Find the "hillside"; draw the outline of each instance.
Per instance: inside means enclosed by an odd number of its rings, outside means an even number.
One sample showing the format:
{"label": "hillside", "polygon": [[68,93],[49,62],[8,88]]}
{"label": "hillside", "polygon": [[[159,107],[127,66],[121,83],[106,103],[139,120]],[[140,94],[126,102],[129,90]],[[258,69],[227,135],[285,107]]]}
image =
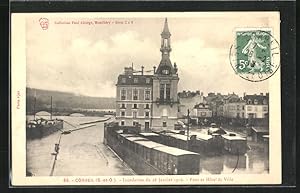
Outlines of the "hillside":
{"label": "hillside", "polygon": [[34,110],[34,99],[36,94],[36,104],[35,111],[37,112],[41,110],[50,110],[51,104],[51,97],[52,95],[53,108],[53,112],[69,112],[75,109],[115,109],[115,98],[97,97],[82,96],[78,96],[74,94],[66,92],[54,91],[44,90],[40,89],[28,88],[26,90],[26,100],[27,110],[26,108],[27,113],[32,113]]}

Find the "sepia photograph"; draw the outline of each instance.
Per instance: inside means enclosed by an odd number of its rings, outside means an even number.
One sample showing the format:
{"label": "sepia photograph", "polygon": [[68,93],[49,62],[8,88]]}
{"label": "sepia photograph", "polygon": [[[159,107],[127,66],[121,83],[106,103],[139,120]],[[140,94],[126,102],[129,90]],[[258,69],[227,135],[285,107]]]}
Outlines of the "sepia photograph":
{"label": "sepia photograph", "polygon": [[278,12],[213,12],[141,13],[52,13],[12,14],[12,90],[14,94],[12,109],[12,181],[18,185],[121,185],[212,184],[247,184],[264,183],[279,184],[281,179],[280,45],[280,16]]}

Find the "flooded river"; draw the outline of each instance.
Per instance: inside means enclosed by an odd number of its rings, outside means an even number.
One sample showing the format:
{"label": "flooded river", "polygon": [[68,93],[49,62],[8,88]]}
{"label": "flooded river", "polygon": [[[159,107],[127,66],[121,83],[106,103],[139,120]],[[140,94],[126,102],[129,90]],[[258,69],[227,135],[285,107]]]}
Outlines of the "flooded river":
{"label": "flooded river", "polygon": [[[60,148],[53,172],[53,176],[71,176],[75,175],[86,176],[125,175],[133,175],[132,171],[122,163],[110,149],[102,143],[103,139],[103,134],[104,122],[100,123],[93,123],[95,126],[75,131],[67,135],[62,135],[60,143]],[[29,140],[27,143],[27,171],[36,176],[49,176],[53,166],[54,156],[50,154],[54,152],[55,143],[59,142],[60,133],[58,132],[41,139]],[[103,117],[67,117],[53,117],[62,119],[70,124],[64,123],[64,130],[75,129],[70,125],[78,126],[82,123],[104,119]]]}
{"label": "flooded river", "polygon": [[[104,122],[94,123],[94,126],[72,132],[67,135],[62,135],[60,143],[60,150],[54,165],[54,155],[53,155],[55,143],[58,143],[60,136],[59,132],[50,135],[41,139],[28,140],[27,143],[27,164],[26,162],[28,172],[36,176],[48,176],[52,174],[54,176],[70,176],[74,175],[87,176],[123,175],[130,175],[134,174],[131,169],[116,156],[108,147],[103,144]],[[268,172],[269,164],[268,156],[259,145],[253,144],[252,148],[248,151],[246,155],[241,156],[231,155],[226,155],[207,157],[201,157],[200,164],[200,174],[208,174],[251,173],[264,173]],[[79,123],[92,122],[98,120],[103,120],[107,117],[73,117],[66,116],[62,117],[53,117],[62,119],[71,124],[64,123],[64,130],[74,129],[71,125],[79,127]]]}

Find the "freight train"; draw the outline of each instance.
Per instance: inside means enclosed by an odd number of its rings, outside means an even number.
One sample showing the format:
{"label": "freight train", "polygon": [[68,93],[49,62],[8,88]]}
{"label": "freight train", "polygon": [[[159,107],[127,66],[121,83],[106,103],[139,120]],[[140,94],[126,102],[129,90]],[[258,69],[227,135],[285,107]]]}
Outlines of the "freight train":
{"label": "freight train", "polygon": [[128,128],[123,130],[118,127],[111,126],[106,124],[104,131],[104,142],[128,165],[138,174],[145,175],[194,175],[199,174],[200,166],[200,155],[197,153],[185,150],[178,148],[167,146],[150,140],[144,137],[140,136],[133,130],[128,130]]}

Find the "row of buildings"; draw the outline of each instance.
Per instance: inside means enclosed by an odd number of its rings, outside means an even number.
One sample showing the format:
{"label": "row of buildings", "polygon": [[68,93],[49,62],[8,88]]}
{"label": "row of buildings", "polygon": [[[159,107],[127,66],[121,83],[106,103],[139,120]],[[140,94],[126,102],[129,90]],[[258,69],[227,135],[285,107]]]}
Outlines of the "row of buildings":
{"label": "row of buildings", "polygon": [[190,117],[199,119],[205,119],[213,117],[244,118],[244,119],[253,118],[264,118],[268,116],[268,95],[244,95],[242,98],[235,94],[222,95],[219,93],[210,93],[205,97],[201,91],[192,92],[184,91],[179,93],[177,88],[179,80],[177,64],[170,61],[171,43],[170,39],[171,35],[168,26],[168,22],[166,18],[161,36],[161,48],[160,46],[161,58],[158,67],[154,66],[151,74],[146,74],[143,67],[139,70],[135,70],[133,66],[124,68],[124,72],[118,76],[116,87],[116,119],[121,126],[129,126],[140,125],[143,130],[168,129],[173,129],[178,120],[187,116],[187,111],[190,110]]}
{"label": "row of buildings", "polygon": [[189,92],[184,91],[178,94],[180,103],[180,108],[181,116],[186,116],[187,109],[191,109],[193,110],[191,114],[192,117],[203,117],[207,118],[214,117],[237,118],[243,118],[247,119],[256,118],[267,118],[269,113],[269,94],[267,93],[254,94],[250,95],[245,93],[243,97],[241,97],[234,93],[225,95],[218,93],[210,93],[206,96],[202,96],[204,95],[198,91],[194,92]]}

